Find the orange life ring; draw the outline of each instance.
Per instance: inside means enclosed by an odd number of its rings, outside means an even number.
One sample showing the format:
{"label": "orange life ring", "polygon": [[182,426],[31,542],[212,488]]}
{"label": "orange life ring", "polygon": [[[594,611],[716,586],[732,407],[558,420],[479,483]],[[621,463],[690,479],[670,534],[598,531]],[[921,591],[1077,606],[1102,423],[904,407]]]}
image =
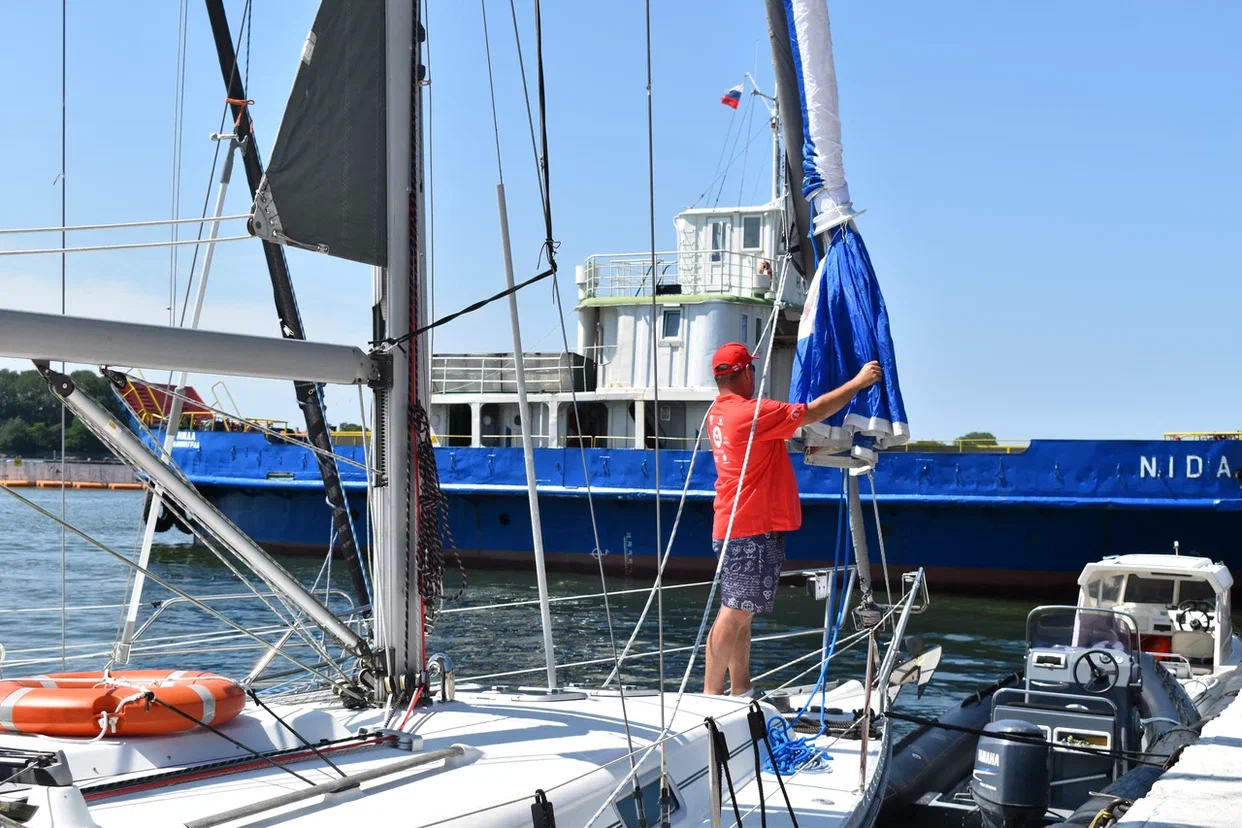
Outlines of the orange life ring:
{"label": "orange life ring", "polygon": [[165,734],[194,729],[195,723],[160,704],[148,703],[142,695],[149,690],[157,699],[206,724],[218,725],[236,717],[245,706],[245,692],[235,681],[212,673],[195,671],[135,670],[115,674],[93,673],[62,673],[0,681],[0,731],[63,737],[133,736]]}

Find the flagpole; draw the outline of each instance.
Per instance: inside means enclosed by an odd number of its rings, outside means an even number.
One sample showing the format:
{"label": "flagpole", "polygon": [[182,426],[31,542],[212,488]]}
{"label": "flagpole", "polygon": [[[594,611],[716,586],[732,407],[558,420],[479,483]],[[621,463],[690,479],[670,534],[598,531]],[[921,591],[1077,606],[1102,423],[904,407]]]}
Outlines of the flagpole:
{"label": "flagpole", "polygon": [[748,72],[744,76],[751,84],[753,88],[752,93],[760,98],[769,112],[771,120],[772,136],[772,202],[778,201],[782,192],[781,175],[780,142],[780,128],[778,90],[774,85],[774,91],[772,95],[764,94],[752,74]]}

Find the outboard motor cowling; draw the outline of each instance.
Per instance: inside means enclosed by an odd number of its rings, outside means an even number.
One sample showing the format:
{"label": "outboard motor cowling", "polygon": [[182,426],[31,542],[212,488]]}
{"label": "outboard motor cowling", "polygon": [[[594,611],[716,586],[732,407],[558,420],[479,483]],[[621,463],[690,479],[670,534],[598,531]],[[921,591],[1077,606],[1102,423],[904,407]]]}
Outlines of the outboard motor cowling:
{"label": "outboard motor cowling", "polygon": [[[1014,719],[1005,719],[987,724],[978,742],[970,787],[972,796],[982,812],[984,825],[988,828],[1019,828],[1040,825],[1049,804],[1049,781],[1048,749],[1042,729],[1028,722]],[[1033,740],[1029,742],[1013,740],[1010,736]]]}

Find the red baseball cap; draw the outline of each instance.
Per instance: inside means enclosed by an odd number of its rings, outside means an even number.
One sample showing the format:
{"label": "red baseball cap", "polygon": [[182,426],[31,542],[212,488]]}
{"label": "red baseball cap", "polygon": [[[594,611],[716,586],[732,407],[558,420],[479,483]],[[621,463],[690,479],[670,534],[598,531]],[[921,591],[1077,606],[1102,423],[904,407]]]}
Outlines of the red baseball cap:
{"label": "red baseball cap", "polygon": [[714,354],[712,363],[714,376],[724,376],[741,370],[751,365],[754,360],[754,356],[750,354],[745,345],[735,342],[730,342],[720,347]]}

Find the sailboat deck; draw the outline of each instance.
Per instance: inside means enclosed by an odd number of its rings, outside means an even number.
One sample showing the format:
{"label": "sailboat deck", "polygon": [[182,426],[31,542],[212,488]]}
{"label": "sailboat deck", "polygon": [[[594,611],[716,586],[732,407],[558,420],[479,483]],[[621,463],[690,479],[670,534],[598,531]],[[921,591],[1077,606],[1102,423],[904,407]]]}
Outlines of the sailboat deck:
{"label": "sailboat deck", "polygon": [[[299,825],[341,825],[347,820],[392,813],[415,825],[529,826],[535,791],[545,790],[561,825],[584,825],[630,771],[629,751],[619,697],[614,693],[591,693],[582,698],[548,701],[515,692],[461,693],[456,700],[419,711],[408,728],[423,740],[414,753],[389,746],[372,746],[330,757],[349,776],[452,746],[463,746],[462,755],[373,779],[344,792],[315,797],[221,825],[276,825],[292,819]],[[149,777],[161,771],[238,756],[242,752],[217,735],[201,730],[167,737],[112,739],[83,743],[8,734],[0,736],[0,747],[65,751],[75,782],[87,795],[91,818],[100,826],[181,825],[307,788],[308,783],[272,766],[128,793],[100,796],[100,782]],[[730,767],[744,824],[759,821],[759,799],[744,700],[686,694],[670,730],[676,735],[666,742],[669,774],[677,801],[685,815],[706,815],[709,792],[707,717],[715,718],[730,748]],[[859,804],[859,741],[845,737],[832,744],[832,770],[804,771],[786,782],[801,825],[846,825]],[[381,724],[380,711],[357,711],[302,705],[273,708],[308,740],[338,740]],[[263,711],[249,707],[240,717],[220,729],[257,751],[297,747],[299,742]],[[661,734],[659,695],[649,694],[625,698],[638,759]],[[774,775],[762,775],[769,825],[780,825],[789,818]],[[286,765],[316,785],[340,778],[322,760],[312,758]],[[884,766],[881,742],[868,745],[869,787],[880,784]],[[660,747],[639,767],[638,780],[644,787],[659,779]],[[624,828],[622,815],[609,805],[594,825]],[[731,807],[726,789],[722,811],[730,822]],[[666,714],[671,717],[674,695],[665,696]],[[628,782],[615,800],[633,792]]]}

